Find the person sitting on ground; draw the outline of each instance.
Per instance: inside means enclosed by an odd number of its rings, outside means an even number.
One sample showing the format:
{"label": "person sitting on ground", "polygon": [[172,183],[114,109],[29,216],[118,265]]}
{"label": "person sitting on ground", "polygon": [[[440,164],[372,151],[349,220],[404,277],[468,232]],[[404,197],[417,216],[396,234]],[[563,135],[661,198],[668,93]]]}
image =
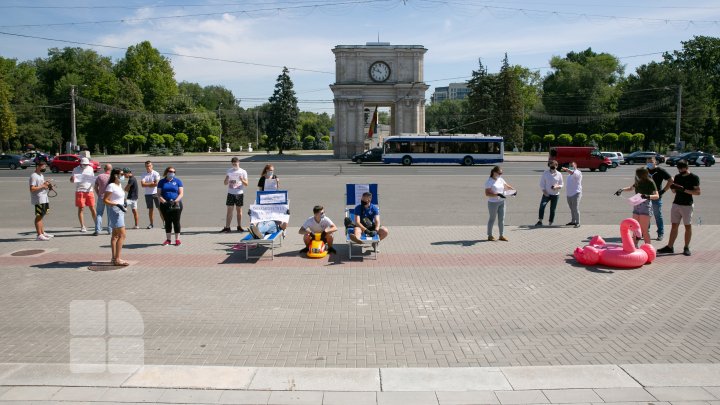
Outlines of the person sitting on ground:
{"label": "person sitting on ground", "polygon": [[[356,243],[364,243],[360,238],[363,232],[370,237],[378,236],[381,241],[388,236],[388,229],[380,224],[380,216],[379,207],[372,203],[372,192],[364,192],[361,198],[361,204],[357,205],[354,210],[355,216],[354,230],[350,238]],[[377,252],[378,249],[378,243],[374,241],[373,246]]]}
{"label": "person sitting on ground", "polygon": [[323,206],[317,205],[313,208],[313,215],[307,219],[299,230],[299,234],[304,235],[305,248],[304,248],[299,252],[303,254],[309,252],[309,247],[313,239],[315,233],[321,233],[321,238],[328,247],[328,252],[332,254],[338,253],[332,246],[333,242],[332,233],[336,232],[338,228],[325,214]]}

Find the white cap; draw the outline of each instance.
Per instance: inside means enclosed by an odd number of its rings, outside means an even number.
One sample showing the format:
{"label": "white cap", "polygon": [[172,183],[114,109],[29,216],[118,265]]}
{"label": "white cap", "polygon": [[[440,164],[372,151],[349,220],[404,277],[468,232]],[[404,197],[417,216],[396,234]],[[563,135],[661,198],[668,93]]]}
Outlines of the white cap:
{"label": "white cap", "polygon": [[89,165],[90,163],[89,159],[85,157],[83,157],[82,159],[81,157],[80,164],[83,165]]}

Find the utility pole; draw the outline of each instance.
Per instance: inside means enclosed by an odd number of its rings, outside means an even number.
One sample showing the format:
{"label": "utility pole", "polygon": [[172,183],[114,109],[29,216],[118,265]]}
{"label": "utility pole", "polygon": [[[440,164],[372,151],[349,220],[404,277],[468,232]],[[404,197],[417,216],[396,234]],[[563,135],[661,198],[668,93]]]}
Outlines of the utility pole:
{"label": "utility pole", "polygon": [[681,117],[682,95],[682,85],[679,85],[678,88],[677,102],[676,113],[676,118],[675,141],[675,147],[679,152],[681,139],[680,140],[681,124]]}
{"label": "utility pole", "polygon": [[260,150],[259,149],[259,125],[258,110],[256,107],[255,111],[256,119],[256,149]]}
{"label": "utility pole", "polygon": [[77,144],[76,125],[75,101],[75,85],[71,85],[71,89],[70,93],[71,97],[71,141],[70,150],[66,153],[73,153]]}
{"label": "utility pole", "polygon": [[221,130],[219,138],[220,148],[219,146],[219,151],[223,151],[222,142],[223,124],[222,126],[221,110],[222,102],[220,102],[218,106],[217,113],[218,111],[218,118],[220,122],[221,128]]}

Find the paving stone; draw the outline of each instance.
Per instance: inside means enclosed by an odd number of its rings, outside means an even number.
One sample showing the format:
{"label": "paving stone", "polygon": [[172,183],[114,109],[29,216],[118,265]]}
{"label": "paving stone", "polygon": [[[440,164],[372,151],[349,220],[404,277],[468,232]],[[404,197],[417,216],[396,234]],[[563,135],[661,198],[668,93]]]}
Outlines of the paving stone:
{"label": "paving stone", "polygon": [[647,387],[647,391],[660,401],[696,401],[713,400],[717,399],[714,395],[700,387]]}
{"label": "paving stone", "polygon": [[324,392],[323,405],[377,405],[377,397],[376,392],[334,392]]}
{"label": "paving stone", "polygon": [[18,401],[51,400],[54,395],[62,388],[60,387],[52,387],[48,386],[40,387],[35,386],[31,387],[13,387],[2,395],[0,399],[4,401],[14,400]]}
{"label": "paving stone", "polygon": [[657,399],[654,397],[643,388],[608,388],[606,389],[595,389],[596,394],[601,397],[604,402],[618,402],[641,401],[654,401]]}
{"label": "paving stone", "polygon": [[253,391],[231,390],[222,391],[222,394],[218,403],[225,404],[252,405],[263,404],[267,404],[269,398],[271,393],[270,391]]}
{"label": "paving stone", "polygon": [[541,389],[599,388],[639,387],[637,383],[619,367],[614,365],[599,365],[597,366],[548,366],[526,367],[505,367],[501,369],[514,389],[518,390]]}
{"label": "paving stone", "polygon": [[256,371],[254,368],[207,366],[144,366],[123,383],[123,387],[151,387],[174,388],[200,388],[223,389],[247,389]]}
{"label": "paving stone", "polygon": [[292,391],[273,391],[268,400],[268,405],[322,405],[323,397],[323,393],[315,391],[300,391],[296,392]]}
{"label": "paving stone", "polygon": [[508,390],[513,388],[499,368],[383,368],[381,370],[383,391],[422,391],[426,390],[441,391],[471,391],[494,390]]}
{"label": "paving stone", "polygon": [[720,386],[720,364],[631,364],[627,365],[620,365],[623,369],[644,386],[649,387],[654,386],[658,387],[669,386]]}
{"label": "paving stone", "polygon": [[65,364],[23,364],[22,367],[12,371],[3,378],[3,385],[30,386],[119,386],[123,381],[129,377],[130,373],[75,373],[71,371],[71,365]]}
{"label": "paving stone", "polygon": [[539,390],[520,390],[516,391],[494,391],[501,404],[539,404],[550,403],[546,396]]}
{"label": "paving stone", "polygon": [[108,388],[101,398],[101,401],[130,402],[158,402],[161,396],[165,393],[165,389],[149,388]]}
{"label": "paving stone", "polygon": [[720,386],[704,386],[703,389],[704,389],[712,394],[718,399],[720,399]]}
{"label": "paving stone", "polygon": [[62,387],[52,398],[53,400],[60,401],[98,401],[108,389],[103,387]]}
{"label": "paving stone", "polygon": [[218,390],[179,389],[165,389],[158,402],[169,403],[217,403],[222,395],[222,391]]}
{"label": "paving stone", "polygon": [[465,392],[453,391],[437,391],[436,394],[440,405],[464,405],[487,404],[501,404],[493,391],[469,391]]}
{"label": "paving stone", "polygon": [[438,405],[438,400],[436,394],[433,392],[377,392],[377,405],[407,405],[411,404],[416,405]]}
{"label": "paving stone", "polygon": [[570,403],[591,402],[600,402],[604,400],[596,394],[592,389],[560,389],[556,390],[541,390],[551,403],[564,404]]}
{"label": "paving stone", "polygon": [[380,377],[378,369],[360,368],[350,369],[328,368],[259,368],[250,385],[250,389],[257,390],[281,390],[304,391],[380,391]]}

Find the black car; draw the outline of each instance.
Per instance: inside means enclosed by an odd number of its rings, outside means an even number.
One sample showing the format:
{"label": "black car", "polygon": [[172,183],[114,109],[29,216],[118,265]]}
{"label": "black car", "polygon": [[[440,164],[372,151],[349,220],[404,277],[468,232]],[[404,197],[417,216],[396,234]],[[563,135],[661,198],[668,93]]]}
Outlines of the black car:
{"label": "black car", "polygon": [[40,160],[46,161],[45,162],[49,165],[52,161],[52,157],[49,155],[45,153],[37,151],[31,151],[23,154],[23,158],[30,160],[33,164],[33,165],[37,165]]}
{"label": "black car", "polygon": [[0,167],[6,167],[13,170],[19,168],[26,169],[27,167],[33,165],[31,161],[19,155],[0,154]]}
{"label": "black car", "polygon": [[359,164],[365,162],[382,162],[382,158],[383,148],[374,148],[359,154],[353,156],[352,161]]}
{"label": "black car", "polygon": [[623,164],[645,164],[650,157],[655,157],[657,163],[664,163],[666,160],[665,156],[655,152],[647,151],[637,151],[625,156]]}
{"label": "black car", "polygon": [[704,165],[709,167],[715,164],[715,157],[711,154],[697,151],[695,152],[689,152],[676,156],[667,159],[666,162],[669,166],[675,166],[679,160],[683,160],[687,161],[689,165],[693,165],[698,166]]}

